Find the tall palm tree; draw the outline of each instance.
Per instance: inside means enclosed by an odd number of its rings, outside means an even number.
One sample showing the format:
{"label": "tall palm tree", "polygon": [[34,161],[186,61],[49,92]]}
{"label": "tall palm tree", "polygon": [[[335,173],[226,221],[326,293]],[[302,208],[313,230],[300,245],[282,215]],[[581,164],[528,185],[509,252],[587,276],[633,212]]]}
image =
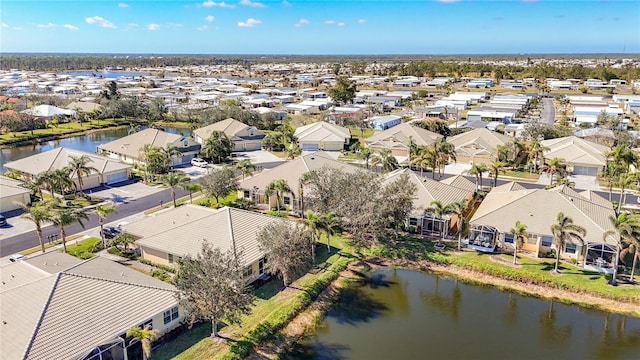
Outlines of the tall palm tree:
{"label": "tall palm tree", "polygon": [[482,183],[483,173],[490,171],[489,170],[485,163],[473,163],[471,167],[467,172],[470,175],[475,176],[476,180],[476,188],[479,192],[482,186]]}
{"label": "tall palm tree", "polygon": [[162,156],[160,152],[160,148],[156,146],[149,144],[145,144],[140,150],[140,157],[143,162],[144,172],[144,182],[148,183],[150,179],[150,174],[154,174],[158,172],[158,164]]}
{"label": "tall palm tree", "polygon": [[630,186],[630,185],[635,183],[636,179],[636,175],[626,172],[624,172],[619,174],[617,179],[615,183],[620,189],[620,197],[617,208],[616,213],[620,213],[622,205],[625,201],[624,190]]}
{"label": "tall palm tree", "polygon": [[508,163],[509,161],[509,146],[507,145],[496,145],[496,157],[498,161],[502,161]]}
{"label": "tall palm tree", "polygon": [[327,237],[327,253],[330,253],[331,250],[330,241],[331,236],[335,235],[339,227],[339,219],[334,212],[330,212],[321,216],[320,217],[317,226],[319,230],[325,233]]}
{"label": "tall palm tree", "polygon": [[[616,252],[613,267],[614,265],[614,273],[612,279],[612,283],[616,282],[618,263],[618,256],[623,258],[628,253],[634,254],[634,258],[631,276],[631,281],[633,281],[633,276],[639,249],[638,249],[640,234],[640,218],[636,215],[628,215],[625,213],[620,213],[616,216],[610,215],[609,220],[613,227],[613,229],[606,231],[603,235],[603,240],[606,240],[609,236],[614,236],[618,237],[618,243],[616,246]],[[619,247],[621,245],[626,247],[618,255]]]}
{"label": "tall palm tree", "polygon": [[497,179],[500,172],[504,171],[506,164],[500,161],[494,161],[489,167],[490,172],[493,176],[493,186],[496,187],[497,185]]}
{"label": "tall palm tree", "polygon": [[216,163],[220,163],[224,161],[231,153],[234,147],[232,140],[223,132],[219,131],[214,131],[206,141],[203,145],[201,149],[202,154],[207,158],[212,159]]}
{"label": "tall palm tree", "polygon": [[528,147],[528,152],[529,162],[533,164],[533,171],[537,172],[539,164],[541,158],[544,163],[544,152],[549,150],[549,148],[545,146],[536,138]]}
{"label": "tall palm tree", "polygon": [[96,206],[95,210],[98,217],[98,223],[100,227],[100,231],[103,248],[106,249],[106,242],[104,234],[104,221],[110,214],[117,213],[115,204],[111,202],[109,202]]}
{"label": "tall palm tree", "polygon": [[305,209],[304,196],[304,187],[307,185],[311,178],[311,173],[309,172],[305,172],[299,177],[298,182],[298,190],[300,199],[299,200],[299,210],[300,214],[304,214]]}
{"label": "tall palm tree", "polygon": [[563,176],[567,174],[566,167],[567,165],[563,159],[556,157],[549,160],[541,167],[541,170],[548,173],[550,180],[550,185],[552,185],[553,179],[554,174],[558,173]]}
{"label": "tall palm tree", "polygon": [[152,348],[151,346],[152,341],[156,340],[160,332],[156,329],[151,329],[150,325],[144,326],[146,328],[134,327],[130,329],[126,332],[126,337],[132,338],[130,344],[136,341],[140,341],[142,346],[143,354],[143,360],[150,358]]}
{"label": "tall palm tree", "polygon": [[526,237],[526,232],[527,226],[519,221],[516,221],[514,228],[510,229],[510,233],[515,237],[513,238],[514,254],[513,265],[517,264],[517,252],[522,246]]}
{"label": "tall palm tree", "polygon": [[275,195],[277,202],[277,209],[279,215],[280,213],[280,207],[281,199],[286,192],[294,196],[294,194],[292,190],[284,179],[278,179],[270,182],[265,189],[265,193],[269,196]]}
{"label": "tall palm tree", "polygon": [[514,138],[511,142],[506,145],[510,148],[511,156],[512,156],[511,161],[514,167],[518,168],[522,161],[527,155],[526,149],[526,145],[523,141],[518,138]]}
{"label": "tall palm tree", "polygon": [[243,159],[237,163],[235,167],[242,172],[242,180],[244,181],[246,175],[251,175],[254,173],[252,172],[256,170],[256,165],[253,164],[250,159]]}
{"label": "tall palm tree", "polygon": [[318,231],[319,215],[314,214],[312,210],[308,210],[304,218],[306,224],[308,228],[308,231],[311,237],[311,257],[314,264],[315,262],[315,245],[317,240],[316,237],[316,232]]}
{"label": "tall palm tree", "polygon": [[286,145],[285,150],[286,158],[289,160],[294,160],[296,156],[300,155],[302,151],[298,143],[294,141]]}
{"label": "tall palm tree", "polygon": [[173,164],[173,159],[176,157],[180,157],[182,154],[179,149],[175,146],[169,144],[164,148],[159,148],[159,152],[161,156],[162,166],[162,172],[168,171],[172,168]]}
{"label": "tall palm tree", "polygon": [[162,183],[167,186],[171,188],[171,194],[174,207],[177,207],[176,198],[176,187],[179,187],[186,183],[190,181],[189,177],[182,173],[173,171],[161,177]]}
{"label": "tall palm tree", "polygon": [[466,219],[465,217],[468,205],[468,200],[463,200],[451,203],[446,206],[446,212],[451,214],[455,214],[457,217],[458,242],[458,251],[461,251],[462,239],[461,241],[462,235],[466,227]]}
{"label": "tall palm tree", "polygon": [[36,227],[36,231],[41,247],[42,252],[45,253],[45,247],[42,230],[42,225],[51,222],[52,208],[51,203],[43,200],[29,206],[23,204],[19,204],[25,212],[21,216],[21,218],[26,219],[34,223]]}
{"label": "tall palm tree", "polygon": [[66,237],[65,226],[67,226],[77,222],[84,230],[85,226],[82,220],[88,220],[88,215],[84,209],[76,209],[62,208],[52,212],[50,219],[51,222],[60,229],[60,236],[62,240],[63,248],[65,253],[67,252],[66,241]]}
{"label": "tall palm tree", "polygon": [[369,169],[369,162],[373,154],[370,148],[364,148],[359,152],[358,156],[360,159],[365,161],[365,165],[367,170]]}
{"label": "tall palm tree", "polygon": [[[438,200],[434,200],[430,203],[430,207],[426,211],[431,213],[435,215],[438,219],[444,222],[444,216],[450,214],[450,208],[444,205]],[[437,243],[441,244],[446,231],[442,228],[440,232],[440,235]]]}
{"label": "tall palm tree", "polygon": [[201,190],[202,188],[201,184],[197,183],[185,183],[180,186],[183,188],[183,189],[189,192],[190,202],[191,203],[193,203],[192,198],[192,194]]}
{"label": "tall palm tree", "polygon": [[381,167],[381,172],[389,172],[399,168],[400,166],[396,158],[392,154],[391,149],[382,149],[379,153],[372,156],[372,165],[375,169],[379,164]]}
{"label": "tall palm tree", "polygon": [[433,150],[432,150],[435,154],[435,160],[438,172],[440,178],[442,174],[442,168],[449,163],[450,160],[457,161],[455,147],[453,144],[447,142],[445,138],[440,138],[432,144]]}
{"label": "tall palm tree", "polygon": [[430,154],[428,148],[421,148],[415,157],[414,156],[410,162],[410,165],[420,167],[420,175],[423,176],[423,172],[425,168],[433,167],[435,170],[435,163],[431,160],[433,159]]}
{"label": "tall palm tree", "polygon": [[62,198],[66,192],[72,189],[76,185],[73,181],[69,176],[69,171],[67,167],[61,167],[63,168],[53,170],[52,177],[53,175],[53,180],[55,187],[59,190]]}
{"label": "tall palm tree", "polygon": [[69,174],[70,177],[77,176],[78,178],[78,184],[80,188],[80,192],[83,193],[83,187],[84,183],[83,178],[85,176],[89,176],[93,172],[99,172],[96,168],[88,165],[89,163],[94,161],[87,155],[82,155],[80,156],[70,156],[70,160],[67,166],[70,173]]}
{"label": "tall palm tree", "polygon": [[556,260],[554,273],[559,273],[558,269],[560,254],[568,241],[577,242],[582,244],[586,235],[586,228],[573,224],[573,219],[564,215],[561,211],[557,216],[557,222],[551,225],[551,231],[553,235],[553,241],[556,248]]}

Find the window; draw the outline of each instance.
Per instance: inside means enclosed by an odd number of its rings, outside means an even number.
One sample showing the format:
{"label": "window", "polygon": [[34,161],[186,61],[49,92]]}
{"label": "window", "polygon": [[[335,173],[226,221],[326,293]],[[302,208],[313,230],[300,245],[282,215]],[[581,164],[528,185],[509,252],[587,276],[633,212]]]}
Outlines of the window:
{"label": "window", "polygon": [[290,205],[291,201],[290,202],[290,197],[284,197],[284,205]]}
{"label": "window", "polygon": [[546,235],[542,237],[542,246],[547,247],[551,247],[553,239],[553,237],[548,235]]}
{"label": "window", "polygon": [[174,262],[174,258],[173,254],[168,254],[168,262],[171,266]]}
{"label": "window", "polygon": [[163,313],[164,323],[165,325],[178,318],[179,316],[179,311],[177,306],[168,310]]}
{"label": "window", "polygon": [[505,233],[504,238],[504,242],[507,243],[514,243],[514,234],[509,233]]}
{"label": "window", "polygon": [[253,276],[253,267],[250,265],[245,267],[243,273],[243,277],[245,277],[246,278],[251,276],[252,274]]}
{"label": "window", "polygon": [[575,254],[576,252],[576,246],[577,245],[568,243],[566,244],[565,245],[565,252],[569,254]]}
{"label": "window", "polygon": [[412,226],[417,226],[418,222],[418,219],[414,218],[410,218],[409,221],[409,225]]}
{"label": "window", "polygon": [[248,190],[244,190],[243,195],[244,198],[249,198],[250,196],[250,191]]}

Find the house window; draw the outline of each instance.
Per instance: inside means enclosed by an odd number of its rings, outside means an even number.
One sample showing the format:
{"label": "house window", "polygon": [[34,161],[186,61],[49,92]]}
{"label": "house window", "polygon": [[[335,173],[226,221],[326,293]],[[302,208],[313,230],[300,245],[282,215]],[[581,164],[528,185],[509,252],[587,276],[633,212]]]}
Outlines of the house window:
{"label": "house window", "polygon": [[250,265],[245,267],[243,273],[243,277],[247,278],[253,275],[253,267]]}
{"label": "house window", "polygon": [[504,242],[507,243],[514,243],[514,234],[508,233],[507,232],[504,236]]}
{"label": "house window", "polygon": [[179,316],[179,311],[177,306],[170,309],[171,310],[164,311],[163,316],[165,325],[178,318]]}
{"label": "house window", "polygon": [[174,264],[174,255],[169,253],[168,256],[168,262],[170,265]]}
{"label": "house window", "polygon": [[284,197],[284,205],[290,205],[291,201],[290,202],[290,197]]}
{"label": "house window", "polygon": [[244,198],[249,198],[250,196],[250,191],[248,190],[244,190],[243,195]]}
{"label": "house window", "polygon": [[410,218],[409,221],[409,225],[412,226],[417,226],[418,222],[418,219],[414,218]]}
{"label": "house window", "polygon": [[566,244],[565,245],[565,252],[569,254],[575,254],[576,252],[576,246],[577,245],[568,243]]}
{"label": "house window", "polygon": [[553,239],[553,237],[548,235],[542,237],[542,246],[547,247],[551,247]]}

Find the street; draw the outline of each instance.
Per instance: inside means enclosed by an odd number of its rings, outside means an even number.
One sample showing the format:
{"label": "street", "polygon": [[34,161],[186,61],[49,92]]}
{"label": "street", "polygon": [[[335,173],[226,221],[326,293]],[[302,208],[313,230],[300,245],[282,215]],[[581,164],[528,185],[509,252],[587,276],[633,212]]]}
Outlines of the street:
{"label": "street", "polygon": [[542,100],[542,110],[540,116],[540,121],[544,124],[553,125],[555,121],[555,111],[554,102],[553,98],[544,98],[543,96]]}

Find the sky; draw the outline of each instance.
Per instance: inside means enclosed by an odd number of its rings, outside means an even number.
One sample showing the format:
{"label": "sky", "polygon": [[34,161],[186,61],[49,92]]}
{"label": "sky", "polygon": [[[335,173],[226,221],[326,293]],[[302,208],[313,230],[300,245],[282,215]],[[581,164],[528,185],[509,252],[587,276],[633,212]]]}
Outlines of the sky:
{"label": "sky", "polygon": [[373,54],[459,54],[640,53],[640,0],[471,0],[350,0],[219,0],[182,1],[168,0],[94,0],[76,1],[54,0],[1,0],[0,5],[0,52],[171,54]]}

